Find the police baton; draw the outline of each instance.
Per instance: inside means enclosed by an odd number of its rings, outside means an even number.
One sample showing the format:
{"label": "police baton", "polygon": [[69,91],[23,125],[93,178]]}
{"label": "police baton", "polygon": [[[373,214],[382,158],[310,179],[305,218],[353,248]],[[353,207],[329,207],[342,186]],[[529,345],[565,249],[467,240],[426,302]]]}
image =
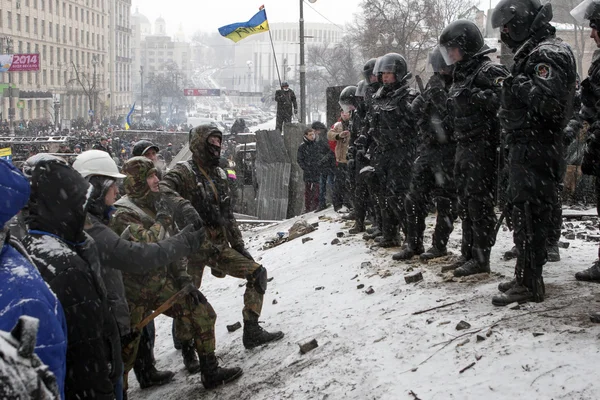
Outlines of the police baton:
{"label": "police baton", "polygon": [[415,78],[416,81],[418,86],[421,93],[421,94],[424,93],[425,89],[422,79],[419,75],[416,75]]}

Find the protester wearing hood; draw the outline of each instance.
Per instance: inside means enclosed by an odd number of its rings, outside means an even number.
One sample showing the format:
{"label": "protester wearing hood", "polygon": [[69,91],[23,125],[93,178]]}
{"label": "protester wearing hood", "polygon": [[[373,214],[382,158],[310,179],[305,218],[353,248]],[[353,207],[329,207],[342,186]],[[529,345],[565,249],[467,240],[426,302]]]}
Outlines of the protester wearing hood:
{"label": "protester wearing hood", "polygon": [[10,331],[23,315],[39,319],[39,326],[35,348],[36,354],[55,376],[61,399],[65,398],[64,387],[66,371],[67,328],[63,309],[55,295],[44,281],[22,244],[10,235],[8,229],[2,229],[10,218],[18,212],[29,201],[30,185],[26,178],[13,166],[0,158],[0,202],[1,206],[0,211],[0,282],[7,283],[0,292],[0,330]]}
{"label": "protester wearing hood", "polygon": [[29,224],[29,233],[24,239],[24,244],[44,279],[59,299],[66,317],[68,343],[67,348],[65,398],[90,398],[112,400],[114,396],[114,388],[122,374],[119,331],[115,319],[110,310],[104,284],[100,275],[101,268],[95,243],[83,230],[93,188],[73,168],[54,160],[45,160],[38,163],[32,172]]}
{"label": "protester wearing hood", "polygon": [[[187,289],[188,295],[173,305],[165,314],[176,319],[181,324],[176,331],[176,335],[183,345],[184,364],[191,374],[200,371],[196,350],[202,359],[207,359],[214,355],[215,348],[214,325],[217,317],[212,307],[194,285],[192,279],[186,272],[186,263],[175,262],[149,272],[124,274],[124,280],[131,317],[131,327],[135,326],[149,313],[154,310],[182,289]],[[128,236],[129,240],[142,243],[156,242],[172,231],[172,221],[167,210],[160,207],[159,181],[153,163],[144,157],[134,157],[125,164],[123,170],[127,175],[125,182],[126,195],[116,203],[117,209],[110,226],[119,234]],[[232,371],[231,376],[216,371],[212,374],[204,373],[202,377],[203,384],[207,389],[222,384],[222,380],[234,380],[243,373],[240,368],[225,371]],[[139,340],[135,339],[124,347],[123,352],[126,373],[132,368],[136,355]]]}
{"label": "protester wearing hood", "polygon": [[[189,258],[188,273],[193,276],[196,287],[200,287],[204,266],[209,265],[213,275],[223,277],[227,275],[247,280],[243,310],[244,326],[243,343],[246,348],[252,348],[282,338],[283,332],[269,333],[258,325],[263,303],[263,298],[267,288],[267,269],[255,262],[246,248],[231,206],[231,197],[226,174],[218,165],[220,160],[222,133],[215,124],[205,124],[190,130],[189,148],[192,152],[192,160],[178,164],[166,174],[160,185],[170,209],[176,214],[186,215],[186,221],[196,224],[204,224],[212,243],[220,249],[218,255],[196,254]],[[210,374],[214,364],[208,359],[204,361],[200,358],[202,372]]]}
{"label": "protester wearing hood", "polygon": [[439,48],[447,64],[454,65],[453,83],[449,91],[448,110],[454,130],[454,136],[457,142],[454,172],[455,184],[458,189],[459,213],[462,220],[462,239],[461,256],[452,266],[457,277],[490,272],[490,257],[491,249],[495,241],[494,232],[496,217],[494,209],[496,185],[496,155],[500,134],[500,126],[497,114],[500,106],[502,83],[509,75],[507,68],[491,61],[488,55],[496,50],[487,48],[482,35],[476,24],[467,20],[458,20],[445,27],[439,39]]}
{"label": "protester wearing hood", "polygon": [[552,4],[548,3],[542,6],[539,0],[502,0],[495,8],[492,18],[493,27],[501,29],[501,40],[514,51],[514,62],[510,77],[503,81],[499,118],[509,148],[507,200],[512,207],[512,221],[514,225],[514,242],[518,253],[514,280],[499,285],[499,290],[504,293],[492,298],[493,305],[503,306],[514,302],[543,301],[545,296],[545,287],[542,275],[543,267],[547,260],[547,242],[552,221],[553,210],[561,206],[559,198],[559,186],[564,175],[564,130],[573,113],[573,103],[576,87],[576,61],[570,47],[555,35],[556,30],[550,23],[552,16]]}

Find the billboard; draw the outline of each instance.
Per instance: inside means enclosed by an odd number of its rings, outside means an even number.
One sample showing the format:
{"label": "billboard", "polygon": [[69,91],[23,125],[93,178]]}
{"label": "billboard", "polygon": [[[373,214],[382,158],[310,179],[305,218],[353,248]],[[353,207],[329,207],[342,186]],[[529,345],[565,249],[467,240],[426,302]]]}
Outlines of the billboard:
{"label": "billboard", "polygon": [[39,71],[40,67],[40,59],[39,54],[0,54],[0,72],[14,72],[35,71]]}
{"label": "billboard", "polygon": [[217,97],[221,95],[221,90],[219,89],[184,89],[184,96],[211,96]]}
{"label": "billboard", "polygon": [[10,147],[6,148],[0,148],[0,159],[3,159],[9,162],[12,162],[12,151]]}

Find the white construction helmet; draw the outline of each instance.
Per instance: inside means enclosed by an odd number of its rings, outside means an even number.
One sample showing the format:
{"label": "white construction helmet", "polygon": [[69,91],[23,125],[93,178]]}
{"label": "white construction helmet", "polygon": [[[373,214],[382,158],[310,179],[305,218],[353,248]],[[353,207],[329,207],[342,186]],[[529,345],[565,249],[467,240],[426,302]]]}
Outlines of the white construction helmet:
{"label": "white construction helmet", "polygon": [[121,179],[126,177],[126,175],[120,173],[115,162],[106,151],[98,150],[89,150],[78,155],[73,164],[73,168],[79,172],[86,179],[91,176],[104,176],[116,179]]}

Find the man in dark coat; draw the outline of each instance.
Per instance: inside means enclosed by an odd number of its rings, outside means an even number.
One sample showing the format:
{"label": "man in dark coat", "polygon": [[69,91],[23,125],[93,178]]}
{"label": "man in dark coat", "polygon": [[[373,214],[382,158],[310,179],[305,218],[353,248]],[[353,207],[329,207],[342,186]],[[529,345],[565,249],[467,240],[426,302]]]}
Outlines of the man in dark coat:
{"label": "man in dark coat", "polygon": [[311,127],[314,131],[316,136],[315,143],[316,151],[318,154],[318,162],[317,162],[320,173],[319,186],[319,205],[317,209],[318,211],[326,209],[327,190],[327,186],[333,191],[336,164],[335,155],[331,149],[328,141],[327,134],[328,129],[321,121],[316,121],[312,123]]}
{"label": "man in dark coat", "polygon": [[315,211],[318,207],[320,174],[319,163],[322,155],[318,152],[318,146],[315,141],[315,134],[314,130],[307,127],[304,133],[303,143],[299,146],[297,154],[297,161],[303,172],[303,179],[305,183],[305,212]]}
{"label": "man in dark coat", "polygon": [[276,91],[275,96],[275,100],[277,103],[276,128],[277,130],[282,131],[283,126],[284,122],[291,122],[292,115],[297,115],[298,109],[296,98],[294,91],[289,88],[289,84],[286,82],[282,82],[281,89]]}
{"label": "man in dark coat", "polygon": [[51,160],[38,163],[32,174],[29,223],[30,232],[24,239],[24,245],[34,259],[43,278],[57,296],[65,312],[68,342],[66,367],[65,394],[67,399],[86,398],[114,400],[114,386],[122,376],[121,345],[118,327],[109,307],[105,286],[100,275],[100,265],[95,242],[83,232],[89,201],[90,186],[79,173],[67,165]]}

